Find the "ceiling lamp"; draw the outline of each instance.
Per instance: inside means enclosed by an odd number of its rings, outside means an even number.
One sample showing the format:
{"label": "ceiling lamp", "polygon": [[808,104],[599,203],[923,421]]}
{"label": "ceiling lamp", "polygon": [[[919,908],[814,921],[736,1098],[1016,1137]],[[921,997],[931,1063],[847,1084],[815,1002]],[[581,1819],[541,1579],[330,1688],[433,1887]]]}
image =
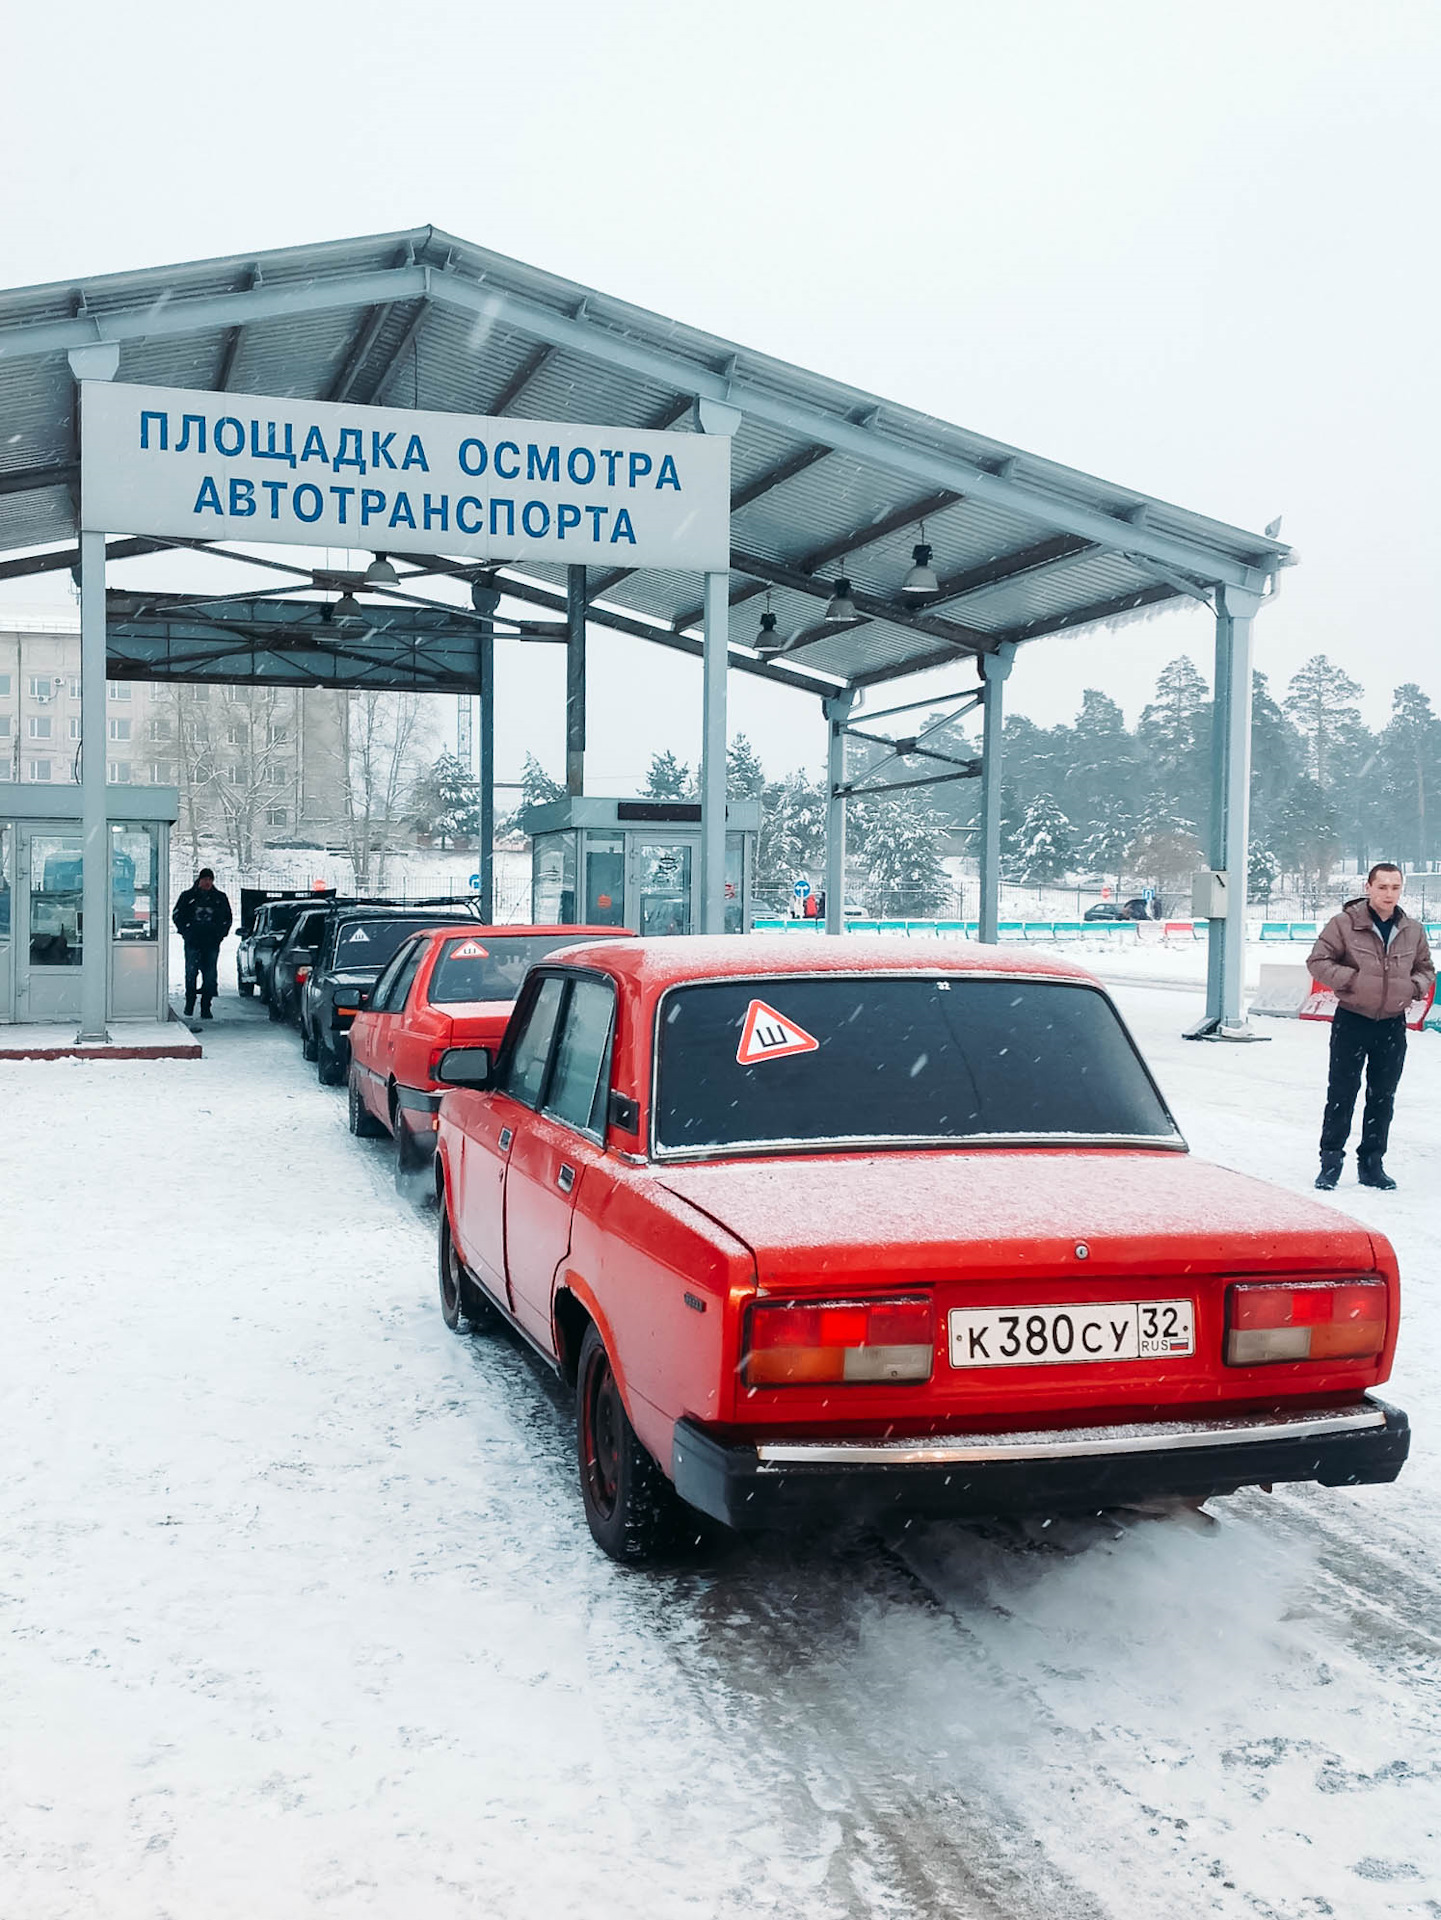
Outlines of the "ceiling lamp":
{"label": "ceiling lamp", "polygon": [[862,618],[851,596],[851,581],[843,576],[835,581],[831,598],[826,608],[825,617],[827,621],[856,623]]}
{"label": "ceiling lamp", "polygon": [[784,646],[784,639],[777,631],[777,616],[768,609],[760,617],[759,629],[752,643],[754,651],[761,653],[771,653],[780,651]]}
{"label": "ceiling lamp", "polygon": [[393,566],[385,555],[377,552],[363,576],[363,584],[369,587],[399,587],[400,579]]}
{"label": "ceiling lamp", "polygon": [[936,595],[940,590],[940,584],[932,565],[932,548],[923,541],[912,549],[913,565],[902,581],[900,591],[905,599],[921,600]]}
{"label": "ceiling lamp", "polygon": [[333,617],[343,623],[351,623],[363,621],[366,617],[365,612],[351,591],[347,589],[340,599],[334,604]]}

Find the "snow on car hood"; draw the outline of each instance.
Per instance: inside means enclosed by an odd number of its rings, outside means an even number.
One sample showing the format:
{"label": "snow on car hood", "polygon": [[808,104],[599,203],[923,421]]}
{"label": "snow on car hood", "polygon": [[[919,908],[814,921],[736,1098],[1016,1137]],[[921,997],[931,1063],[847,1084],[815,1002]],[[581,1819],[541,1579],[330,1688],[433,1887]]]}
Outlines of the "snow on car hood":
{"label": "snow on car hood", "polygon": [[1169,1275],[1231,1272],[1371,1270],[1376,1263],[1368,1230],[1332,1210],[1276,1187],[1176,1152],[991,1148],[741,1160],[669,1166],[656,1174],[668,1188],[746,1243],[755,1254],[762,1287],[876,1279],[980,1279],[1077,1273],[1077,1244],[1086,1245],[1086,1273]]}

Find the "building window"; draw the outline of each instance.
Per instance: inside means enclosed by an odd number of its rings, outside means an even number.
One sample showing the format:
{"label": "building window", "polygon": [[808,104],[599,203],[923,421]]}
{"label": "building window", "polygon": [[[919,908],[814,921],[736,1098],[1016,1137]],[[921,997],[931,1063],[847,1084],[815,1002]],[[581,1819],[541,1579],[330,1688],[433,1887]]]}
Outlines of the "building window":
{"label": "building window", "polygon": [[107,779],[110,784],[130,784],[132,772],[130,762],[109,762],[107,769]]}
{"label": "building window", "polygon": [[107,689],[109,700],[113,702],[129,702],[132,698],[132,688],[129,683],[115,682],[110,682]]}
{"label": "building window", "polygon": [[286,724],[272,722],[267,725],[267,743],[273,746],[287,743],[289,737],[289,730]]}
{"label": "building window", "polygon": [[234,747],[246,744],[246,730],[242,724],[231,724],[228,729],[227,736],[227,742]]}
{"label": "building window", "polygon": [[284,807],[270,807],[267,812],[267,824],[273,827],[283,827],[288,825],[288,810]]}
{"label": "building window", "polygon": [[175,784],[176,769],[174,762],[154,762],[150,770],[152,783],[159,785],[170,785]]}
{"label": "building window", "polygon": [[172,728],[171,721],[164,717],[152,717],[149,722],[149,735],[152,740],[160,740],[169,739],[172,734]]}
{"label": "building window", "polygon": [[38,676],[32,675],[29,679],[29,693],[31,698],[39,700],[48,700],[52,697],[53,687],[52,679],[48,676]]}
{"label": "building window", "polygon": [[8,673],[0,674],[0,697],[8,697],[11,691],[11,677]]}
{"label": "building window", "polygon": [[51,761],[47,759],[33,759],[28,762],[28,779],[33,782],[48,782],[51,778]]}
{"label": "building window", "polygon": [[82,686],[80,679],[76,678],[72,678],[69,682],[69,690],[71,697],[77,699],[81,698]]}
{"label": "building window", "polygon": [[225,768],[225,778],[233,785],[244,785],[246,776],[245,769],[243,763],[234,763]]}
{"label": "building window", "polygon": [[0,715],[0,738],[9,738],[11,733],[11,718],[7,715]]}
{"label": "building window", "polygon": [[28,725],[29,736],[33,739],[50,739],[52,735],[52,719],[48,716],[31,716]]}
{"label": "building window", "polygon": [[110,718],[108,725],[108,732],[110,740],[125,741],[130,739],[131,733],[131,723],[129,718]]}
{"label": "building window", "polygon": [[267,783],[273,786],[284,785],[288,780],[288,770],[283,764],[271,763],[266,767],[266,777]]}
{"label": "building window", "polygon": [[81,737],[81,720],[77,717],[71,717],[69,721],[69,739],[79,741]]}

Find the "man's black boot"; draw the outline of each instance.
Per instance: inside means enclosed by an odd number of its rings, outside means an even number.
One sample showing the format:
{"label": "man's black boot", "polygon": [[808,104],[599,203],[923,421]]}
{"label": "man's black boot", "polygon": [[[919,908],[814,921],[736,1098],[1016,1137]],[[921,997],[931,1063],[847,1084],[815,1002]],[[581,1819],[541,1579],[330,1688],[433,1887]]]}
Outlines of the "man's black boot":
{"label": "man's black boot", "polygon": [[1333,1191],[1337,1186],[1344,1161],[1344,1152],[1322,1151],[1320,1170],[1314,1184],[1317,1189],[1324,1191]]}
{"label": "man's black boot", "polygon": [[1358,1156],[1358,1179],[1360,1185],[1386,1191],[1395,1191],[1397,1182],[1385,1172],[1381,1155]]}
{"label": "man's black boot", "polygon": [[192,995],[186,998],[184,1010],[186,1018],[192,1016],[195,1010],[195,1001]]}
{"label": "man's black boot", "polygon": [[212,1006],[210,1000],[202,1001],[201,1012],[202,1019],[208,1020],[213,1019]]}

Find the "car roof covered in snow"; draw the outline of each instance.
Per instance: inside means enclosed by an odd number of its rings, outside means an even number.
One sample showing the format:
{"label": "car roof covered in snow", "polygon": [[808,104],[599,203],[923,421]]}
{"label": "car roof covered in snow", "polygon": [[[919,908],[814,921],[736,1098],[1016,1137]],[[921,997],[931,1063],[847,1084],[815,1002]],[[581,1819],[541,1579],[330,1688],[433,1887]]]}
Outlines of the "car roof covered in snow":
{"label": "car roof covered in snow", "polygon": [[679,936],[583,943],[550,959],[601,969],[646,991],[657,991],[692,980],[793,974],[887,972],[908,974],[961,973],[1013,977],[1019,974],[1097,986],[1101,983],[1083,968],[1067,960],[1020,949],[955,941],[805,935]]}

